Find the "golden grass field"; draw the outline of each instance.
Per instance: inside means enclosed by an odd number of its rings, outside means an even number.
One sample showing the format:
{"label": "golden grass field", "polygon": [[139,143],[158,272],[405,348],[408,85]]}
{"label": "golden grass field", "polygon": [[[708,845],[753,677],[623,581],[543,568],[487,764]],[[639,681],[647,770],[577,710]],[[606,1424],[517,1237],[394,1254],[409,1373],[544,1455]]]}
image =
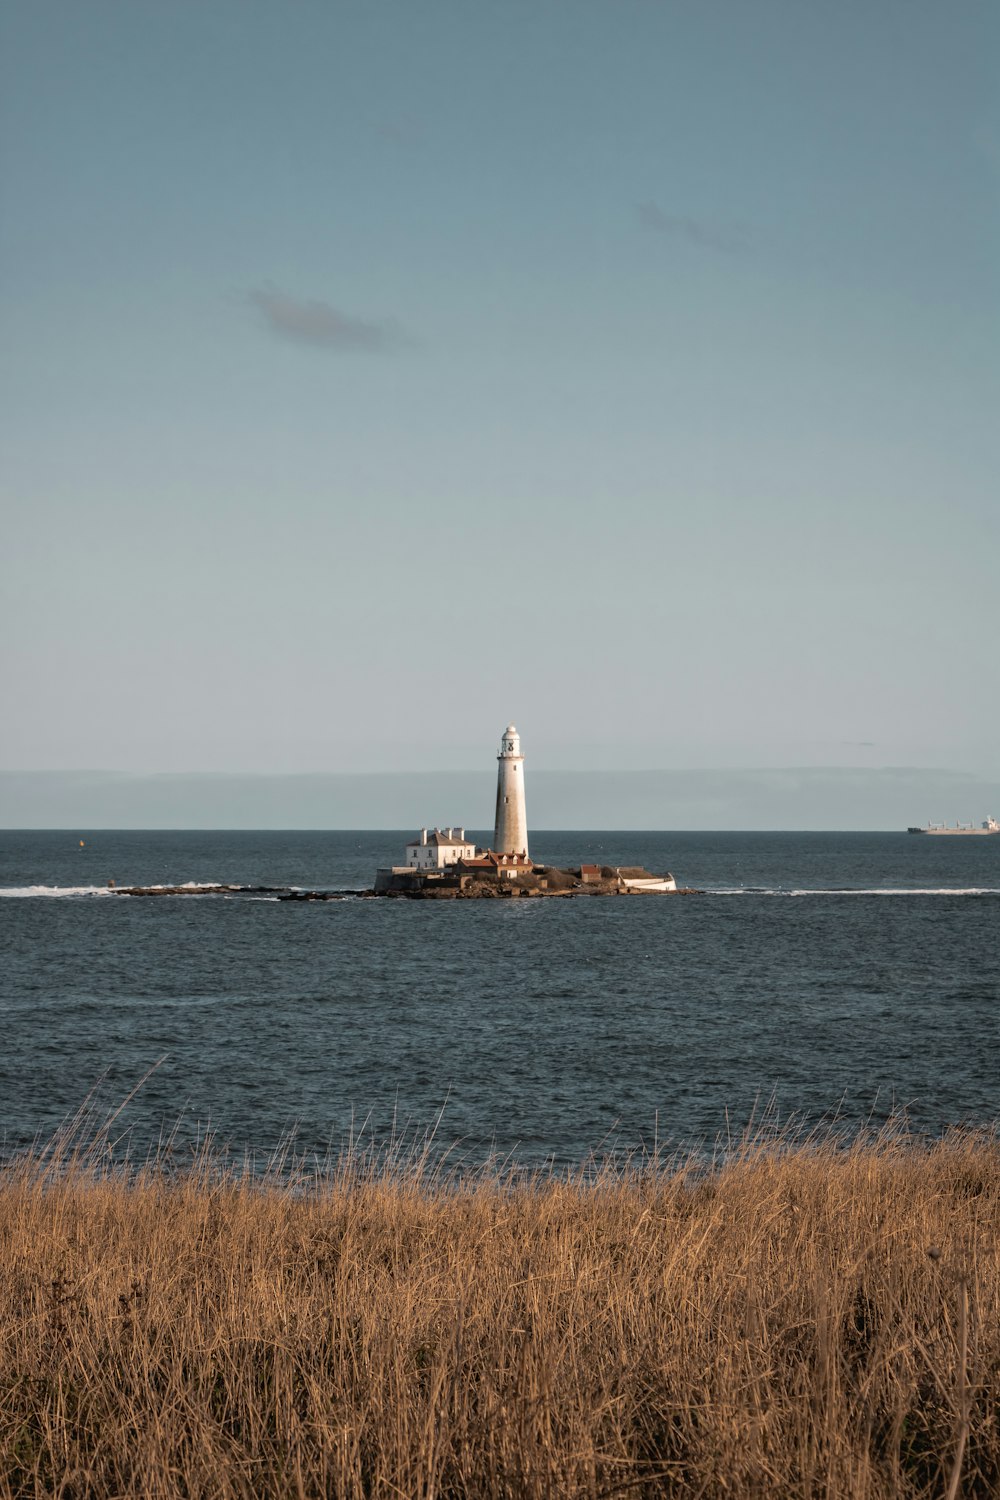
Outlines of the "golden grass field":
{"label": "golden grass field", "polygon": [[350,1161],[318,1184],[241,1178],[203,1160],[181,1175],[160,1166],[121,1176],[45,1153],[0,1175],[0,1496],[375,1497],[789,1497],[994,1496],[1000,1491],[1000,1149],[991,1138],[956,1136],[929,1147],[892,1135],[858,1145],[749,1143],[710,1170],[677,1164],[517,1182],[486,1170],[470,1179]]}

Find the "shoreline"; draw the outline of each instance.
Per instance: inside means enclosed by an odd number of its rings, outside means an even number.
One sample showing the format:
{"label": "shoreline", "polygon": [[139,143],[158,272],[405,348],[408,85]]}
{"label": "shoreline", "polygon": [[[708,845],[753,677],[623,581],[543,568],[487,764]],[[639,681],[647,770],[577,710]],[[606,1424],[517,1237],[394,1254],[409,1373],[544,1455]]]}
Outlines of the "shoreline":
{"label": "shoreline", "polygon": [[642,889],[641,884],[631,885],[616,876],[588,881],[572,870],[538,866],[534,872],[511,879],[452,879],[447,871],[433,871],[429,877],[421,872],[390,872],[392,879],[361,889],[302,889],[290,886],[242,885],[229,883],[119,886],[110,881],[107,888],[110,895],[129,897],[224,896],[267,897],[286,902],[317,902],[361,899],[466,900],[528,898],[539,899],[564,899],[576,897],[619,897],[705,894],[702,889],[693,887]]}

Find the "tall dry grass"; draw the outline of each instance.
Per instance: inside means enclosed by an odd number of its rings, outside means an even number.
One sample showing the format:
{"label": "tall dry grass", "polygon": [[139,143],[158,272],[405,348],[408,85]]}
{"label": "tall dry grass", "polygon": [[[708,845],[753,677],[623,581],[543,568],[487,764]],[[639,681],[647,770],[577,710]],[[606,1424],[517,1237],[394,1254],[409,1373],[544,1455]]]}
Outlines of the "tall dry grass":
{"label": "tall dry grass", "polygon": [[898,1136],[852,1147],[749,1145],[709,1173],[683,1168],[598,1173],[593,1180],[456,1181],[350,1163],[318,1185],[240,1179],[203,1161],[180,1177],[157,1166],[118,1180],[82,1161],[21,1163],[0,1178],[0,1496],[376,1497],[839,1496],[995,1495],[1000,1489],[1000,1150],[991,1139],[955,1137],[924,1149]]}

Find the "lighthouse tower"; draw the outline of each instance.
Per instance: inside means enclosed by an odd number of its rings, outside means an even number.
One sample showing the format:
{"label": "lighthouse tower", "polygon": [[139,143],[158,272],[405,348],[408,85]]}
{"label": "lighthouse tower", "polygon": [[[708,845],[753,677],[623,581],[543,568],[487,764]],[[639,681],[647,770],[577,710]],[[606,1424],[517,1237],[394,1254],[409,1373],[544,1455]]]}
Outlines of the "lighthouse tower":
{"label": "lighthouse tower", "polygon": [[509,724],[504,732],[498,757],[498,774],[494,842],[493,846],[496,853],[528,855],[528,846],[523,763],[518,732],[513,724]]}

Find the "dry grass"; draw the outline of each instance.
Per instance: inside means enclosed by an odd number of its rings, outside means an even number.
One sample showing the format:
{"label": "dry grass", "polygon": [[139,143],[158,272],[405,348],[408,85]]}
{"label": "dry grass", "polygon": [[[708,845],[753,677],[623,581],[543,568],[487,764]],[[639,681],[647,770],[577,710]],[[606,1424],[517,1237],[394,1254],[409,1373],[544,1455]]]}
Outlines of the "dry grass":
{"label": "dry grass", "polygon": [[350,1163],[317,1187],[241,1180],[204,1162],[180,1178],[158,1168],[117,1180],[79,1161],[22,1165],[0,1177],[0,1496],[303,1496],[370,1497],[839,1496],[994,1495],[1000,1488],[999,1148],[992,1140],[957,1137],[926,1148],[892,1137],[847,1149],[748,1147],[708,1175],[681,1168],[598,1174],[592,1181],[453,1182]]}

